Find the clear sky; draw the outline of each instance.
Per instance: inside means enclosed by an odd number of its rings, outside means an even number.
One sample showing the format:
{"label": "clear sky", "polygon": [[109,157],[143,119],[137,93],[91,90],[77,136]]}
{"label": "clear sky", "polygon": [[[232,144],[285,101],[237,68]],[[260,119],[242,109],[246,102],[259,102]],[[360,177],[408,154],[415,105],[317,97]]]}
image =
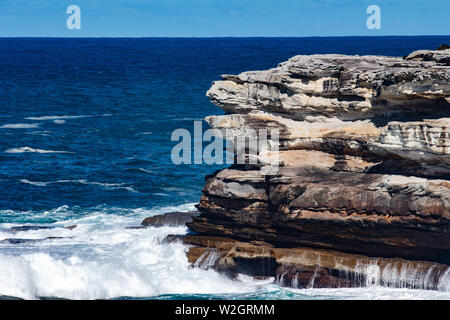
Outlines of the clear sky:
{"label": "clear sky", "polygon": [[[450,35],[450,0],[259,0],[67,0],[0,0],[0,37],[32,36],[83,37],[169,37],[270,36],[300,36],[391,35]],[[67,17],[66,8],[73,3],[81,8],[81,30],[69,30],[66,26]],[[366,8],[373,4],[381,8],[381,30],[369,30],[366,26],[367,15]]]}

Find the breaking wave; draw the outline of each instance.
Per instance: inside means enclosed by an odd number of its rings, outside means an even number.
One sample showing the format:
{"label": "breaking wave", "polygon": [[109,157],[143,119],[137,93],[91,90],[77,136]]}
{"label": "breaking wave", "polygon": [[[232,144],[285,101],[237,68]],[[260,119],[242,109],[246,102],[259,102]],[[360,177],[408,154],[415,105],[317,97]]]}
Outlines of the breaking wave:
{"label": "breaking wave", "polygon": [[1,129],[31,129],[38,128],[39,126],[39,124],[35,123],[28,124],[24,123],[19,123],[17,124],[7,124],[0,126]]}
{"label": "breaking wave", "polygon": [[139,192],[133,188],[134,187],[128,186],[124,183],[111,183],[93,182],[82,179],[76,180],[59,180],[51,182],[38,182],[32,181],[25,179],[21,179],[20,181],[21,183],[33,185],[43,187],[54,184],[68,183],[69,184],[76,184],[91,185],[103,187],[105,189],[113,190],[120,189],[126,190],[130,192],[137,193]]}
{"label": "breaking wave", "polygon": [[61,120],[76,119],[83,118],[102,117],[106,117],[113,116],[113,114],[102,114],[100,115],[56,115],[29,117],[24,118],[27,120],[39,121],[54,120]]}
{"label": "breaking wave", "polygon": [[67,154],[68,153],[72,153],[74,152],[63,151],[45,150],[41,149],[37,149],[29,147],[22,147],[18,148],[14,148],[8,149],[3,152],[8,153],[14,154],[17,153],[38,153],[42,154],[59,153]]}
{"label": "breaking wave", "polygon": [[[38,299],[44,297],[53,297],[75,299],[105,299],[127,297],[161,299],[197,298],[254,299],[450,299],[450,291],[401,289],[384,287],[382,282],[375,281],[360,288],[318,289],[304,289],[282,288],[276,285],[273,278],[258,281],[246,276],[239,276],[236,280],[232,280],[207,268],[197,267],[193,268],[188,262],[186,256],[187,247],[179,242],[166,242],[165,238],[170,234],[185,234],[188,229],[184,226],[155,228],[151,227],[142,229],[128,228],[138,226],[145,217],[175,211],[187,211],[195,209],[194,203],[149,209],[143,208],[130,209],[99,206],[91,209],[73,208],[66,206],[43,212],[32,212],[0,211],[2,217],[9,218],[7,223],[0,224],[0,295],[31,299]],[[25,224],[29,226],[46,226],[42,229],[34,228],[13,232],[10,228],[24,225],[21,219],[27,219]],[[1,240],[13,238],[31,241],[13,244]],[[50,217],[54,220],[50,223],[39,222]],[[63,228],[76,225],[73,229]]]}
{"label": "breaking wave", "polygon": [[[77,225],[76,229],[55,228],[34,230],[12,233],[7,231],[17,224],[3,224],[0,233],[0,241],[9,238],[46,239],[45,241],[17,244],[0,244],[0,295],[32,299],[43,297],[55,297],[75,299],[115,298],[124,296],[141,297],[149,297],[167,294],[224,293],[242,293],[256,290],[254,283],[243,284],[226,278],[213,271],[190,267],[185,254],[186,247],[178,242],[167,243],[163,241],[168,234],[183,234],[187,231],[185,226],[141,229],[127,229],[126,226],[137,226],[147,216],[174,210],[194,209],[193,204],[173,207],[157,208],[152,210],[144,209],[136,209],[128,211],[129,215],[121,215],[118,208],[115,214],[101,209],[95,210],[80,218],[63,220],[49,225],[53,227],[72,225]],[[66,207],[65,211],[71,210]]]}
{"label": "breaking wave", "polygon": [[77,116],[69,115],[64,115],[58,116],[54,115],[56,116],[49,116],[31,117],[27,117],[24,119],[29,120],[37,121],[54,120],[75,119],[82,118],[86,118],[93,117],[93,115],[75,115]]}

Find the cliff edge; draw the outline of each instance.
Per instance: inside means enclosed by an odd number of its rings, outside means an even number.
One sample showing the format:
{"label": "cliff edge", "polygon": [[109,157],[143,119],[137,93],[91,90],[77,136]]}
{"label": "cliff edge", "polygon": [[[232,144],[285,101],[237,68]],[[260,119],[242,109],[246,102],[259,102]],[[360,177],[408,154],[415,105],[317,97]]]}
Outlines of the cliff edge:
{"label": "cliff edge", "polygon": [[[301,287],[318,287],[354,286],[372,281],[368,267],[378,269],[378,281],[399,281],[408,286],[434,289],[449,285],[450,243],[450,49],[436,51],[421,50],[404,57],[325,55],[296,56],[270,70],[245,72],[238,75],[224,75],[222,80],[215,82],[206,94],[214,104],[225,111],[225,115],[206,117],[207,121],[212,128],[233,130],[235,136],[244,135],[247,129],[275,128],[280,132],[278,158],[281,166],[275,175],[263,175],[258,165],[234,165],[207,177],[198,209],[202,213],[187,224],[193,233],[183,238],[190,245],[188,259],[197,266],[210,267],[232,274],[244,273],[260,277],[275,276],[282,285]],[[399,277],[402,271],[407,274],[415,271],[415,280]],[[398,275],[392,280],[392,271]]]}

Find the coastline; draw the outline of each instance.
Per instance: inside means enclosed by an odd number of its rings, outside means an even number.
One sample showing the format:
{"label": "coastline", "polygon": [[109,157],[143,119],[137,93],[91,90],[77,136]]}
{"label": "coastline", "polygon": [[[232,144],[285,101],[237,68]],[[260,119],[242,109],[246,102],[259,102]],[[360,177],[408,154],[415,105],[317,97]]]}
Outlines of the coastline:
{"label": "coastline", "polygon": [[[193,244],[184,245],[177,240],[193,233],[184,226],[139,226],[145,218],[169,212],[196,210],[190,203],[198,204],[205,176],[225,167],[221,165],[180,166],[170,163],[170,132],[180,127],[192,130],[192,121],[211,115],[223,115],[222,109],[214,107],[203,94],[221,73],[238,73],[245,70],[266,70],[296,54],[339,53],[352,55],[379,54],[390,56],[402,56],[418,48],[434,48],[450,39],[444,37],[403,38],[351,38],[343,43],[341,38],[319,39],[224,39],[211,46],[211,41],[148,40],[92,39],[85,42],[74,39],[54,40],[36,39],[32,41],[3,39],[0,78],[6,99],[0,101],[1,133],[0,138],[2,167],[0,209],[0,294],[28,299],[245,299],[333,300],[338,299],[449,299],[449,291],[412,289],[397,280],[398,288],[389,288],[381,281],[363,282],[351,288],[316,288],[297,289],[290,287],[295,274],[288,269],[280,287],[281,277],[253,277],[242,274],[227,276],[225,272],[218,273],[200,259],[198,268],[190,263],[186,254]],[[336,159],[318,151],[298,154],[291,161],[309,160],[334,170],[344,170],[346,166],[362,170],[373,163],[369,161],[357,161],[357,156],[345,156],[334,166]],[[238,167],[220,174],[228,185],[233,178],[254,179]],[[67,56],[61,57],[60,51],[65,50]],[[324,252],[316,248],[308,252]],[[393,279],[402,280],[401,273]],[[48,151],[63,151],[71,153],[57,153]],[[277,255],[285,253],[276,248]]]}
{"label": "coastline", "polygon": [[[448,224],[450,209],[450,152],[449,112],[450,100],[450,49],[434,51],[416,51],[403,58],[371,56],[318,55],[294,57],[272,69],[222,76],[223,80],[215,82],[207,94],[213,103],[226,111],[224,116],[207,116],[206,120],[214,129],[234,131],[235,136],[246,137],[248,129],[278,128],[281,132],[278,156],[281,162],[279,173],[267,176],[259,172],[261,165],[235,165],[207,177],[198,209],[201,214],[186,224],[194,234],[182,237],[183,242],[193,245],[188,252],[189,261],[195,265],[214,269],[232,276],[244,274],[258,278],[275,277],[278,284],[295,288],[358,287],[372,282],[388,286],[441,290],[448,290],[450,282],[450,250]],[[259,153],[258,158],[263,159],[267,154]]]}

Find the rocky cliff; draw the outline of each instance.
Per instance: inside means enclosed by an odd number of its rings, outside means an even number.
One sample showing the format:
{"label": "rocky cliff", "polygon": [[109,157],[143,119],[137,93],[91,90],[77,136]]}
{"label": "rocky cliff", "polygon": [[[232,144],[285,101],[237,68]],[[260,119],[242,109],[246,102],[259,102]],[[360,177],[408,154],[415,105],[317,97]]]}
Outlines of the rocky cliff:
{"label": "rocky cliff", "polygon": [[296,56],[270,70],[246,72],[236,75],[224,75],[223,80],[215,82],[207,93],[212,102],[225,111],[225,115],[207,117],[207,122],[214,128],[233,131],[235,136],[244,135],[248,129],[274,128],[280,131],[278,156],[281,166],[276,174],[264,176],[258,165],[235,165],[207,177],[198,209],[202,213],[187,224],[194,234],[183,239],[192,246],[188,255],[191,262],[231,273],[246,273],[255,276],[276,276],[282,285],[307,286],[353,286],[370,281],[369,265],[378,270],[378,281],[389,281],[392,272],[422,274],[415,280],[405,280],[404,284],[411,287],[439,288],[449,283],[450,245],[450,49],[437,51],[420,50],[405,57],[326,55]]}

